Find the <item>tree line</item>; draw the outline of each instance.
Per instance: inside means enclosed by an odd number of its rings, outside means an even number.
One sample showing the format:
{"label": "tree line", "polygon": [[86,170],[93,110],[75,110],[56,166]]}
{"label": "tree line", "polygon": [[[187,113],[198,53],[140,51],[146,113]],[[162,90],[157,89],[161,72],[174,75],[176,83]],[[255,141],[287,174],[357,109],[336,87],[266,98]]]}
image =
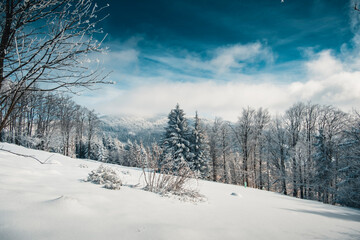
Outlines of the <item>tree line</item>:
{"label": "tree line", "polygon": [[[96,113],[75,103],[69,96],[51,93],[52,92],[29,92],[22,97],[20,101],[16,104],[16,111],[12,111],[8,118],[8,125],[0,133],[0,141],[13,143],[27,147],[52,152],[60,153],[70,157],[85,158],[103,161],[106,157],[109,151],[107,150],[108,144],[117,140],[104,136],[99,131],[99,127],[100,121]],[[8,105],[4,104],[3,109],[0,113],[0,120],[7,111]]]}
{"label": "tree line", "polygon": [[360,207],[360,116],[358,112],[346,113],[332,106],[325,106],[309,103],[297,103],[292,106],[281,116],[271,117],[267,110],[260,108],[256,110],[249,107],[242,110],[237,122],[233,123],[216,118],[212,124],[203,124],[196,113],[194,126],[190,127],[183,111],[178,105],[170,112],[163,139],[149,148],[135,142],[129,150],[135,157],[128,157],[128,164],[133,159],[136,166],[140,166],[147,159],[152,159],[155,153],[158,168],[168,167],[174,175],[183,167],[187,167],[194,171],[198,177],[213,181],[246,186],[265,190],[278,192],[298,198],[316,200],[331,204],[338,204],[355,207]]}
{"label": "tree line", "polygon": [[[106,135],[100,130],[101,122],[94,112],[78,105],[67,96],[51,93],[33,92],[27,94],[17,103],[16,108],[9,117],[9,124],[0,133],[0,140],[32,148],[61,153],[70,157],[85,158],[134,167],[155,166],[158,170],[162,169],[175,174],[184,167],[188,167],[200,178],[208,180],[278,192],[300,198],[316,200],[331,204],[339,204],[356,207],[360,207],[360,116],[358,112],[346,113],[332,106],[325,106],[309,103],[297,103],[292,106],[282,115],[272,117],[266,109],[244,108],[235,123],[216,118],[213,122],[204,124],[196,113],[191,125],[178,104],[168,115],[168,122],[162,138],[150,144],[134,141],[121,142],[116,138]],[[4,115],[0,111],[0,118]]]}
{"label": "tree line", "polygon": [[216,119],[209,132],[211,159],[213,167],[213,180],[242,185],[246,185],[256,188],[279,192],[296,197],[321,201],[325,203],[346,205],[359,207],[360,201],[360,117],[358,112],[348,114],[331,106],[322,106],[310,103],[297,103],[289,108],[283,115],[271,118],[267,110],[246,108],[239,117],[237,123],[233,124]]}

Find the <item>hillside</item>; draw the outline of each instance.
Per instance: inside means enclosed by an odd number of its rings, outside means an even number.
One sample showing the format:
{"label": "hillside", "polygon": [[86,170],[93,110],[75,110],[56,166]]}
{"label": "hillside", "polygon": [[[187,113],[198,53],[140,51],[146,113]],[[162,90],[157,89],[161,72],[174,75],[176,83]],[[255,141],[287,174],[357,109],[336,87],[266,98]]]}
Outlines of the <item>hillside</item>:
{"label": "hillside", "polygon": [[118,170],[124,185],[120,190],[108,190],[98,185],[83,181],[91,170],[96,169],[101,163],[87,160],[72,159],[61,155],[38,151],[0,142],[0,147],[15,152],[35,156],[43,161],[48,159],[46,164],[40,164],[33,159],[19,156],[0,150],[0,239],[12,240],[19,239],[74,239],[78,240],[105,239],[221,239],[360,239],[360,210],[328,205],[313,201],[298,199],[274,193],[231,185],[203,181],[199,181],[197,187],[206,198],[204,202],[186,202],[173,198],[164,197],[145,191],[138,187],[130,187],[139,183],[141,172],[137,169],[110,165]]}
{"label": "hillside", "polygon": [[122,116],[116,116],[104,115],[100,117],[101,123],[100,125],[101,131],[119,140],[125,144],[128,140],[140,142],[141,141],[145,144],[150,144],[155,141],[155,142],[160,140],[163,134],[167,121],[167,116],[161,116],[153,118],[148,118],[129,116],[126,115]]}
{"label": "hillside", "polygon": [[[149,145],[154,142],[160,142],[163,137],[165,130],[166,125],[167,127],[168,117],[165,115],[159,115],[155,117],[149,118],[136,116],[126,115],[103,115],[99,117],[100,121],[100,126],[101,132],[105,133],[110,136],[116,138],[125,144],[128,140],[133,141],[142,142],[146,145]],[[202,117],[201,122],[206,126],[212,123],[213,121]],[[190,126],[194,126],[194,117],[188,115],[188,121]]]}

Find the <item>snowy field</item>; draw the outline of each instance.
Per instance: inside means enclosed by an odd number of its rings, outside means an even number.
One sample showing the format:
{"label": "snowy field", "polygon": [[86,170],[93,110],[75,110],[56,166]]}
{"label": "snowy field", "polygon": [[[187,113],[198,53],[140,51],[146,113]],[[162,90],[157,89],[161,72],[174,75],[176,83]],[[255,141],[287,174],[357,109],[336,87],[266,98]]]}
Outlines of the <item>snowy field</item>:
{"label": "snowy field", "polygon": [[314,201],[302,200],[274,193],[235,186],[203,181],[197,182],[200,193],[206,196],[206,201],[197,203],[181,201],[175,198],[162,197],[157,194],[144,191],[137,187],[129,187],[138,184],[141,171],[134,169],[111,165],[118,170],[124,185],[120,190],[109,190],[95,184],[83,181],[91,170],[96,169],[101,163],[68,158],[61,155],[32,150],[10,144],[0,143],[1,148],[24,154],[33,155],[42,160],[50,158],[47,164],[42,165],[33,159],[17,156],[0,150],[0,240],[30,239],[39,240],[60,239],[73,240],[150,239],[158,240],[165,239],[204,239],[208,240],[249,239],[360,239],[360,211],[355,209],[326,205]]}

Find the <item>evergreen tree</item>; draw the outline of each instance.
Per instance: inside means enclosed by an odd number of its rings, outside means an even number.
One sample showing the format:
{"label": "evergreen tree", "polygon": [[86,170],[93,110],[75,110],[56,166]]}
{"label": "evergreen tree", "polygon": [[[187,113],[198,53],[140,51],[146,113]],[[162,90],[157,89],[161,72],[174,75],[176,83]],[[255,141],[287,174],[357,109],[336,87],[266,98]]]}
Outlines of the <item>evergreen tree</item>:
{"label": "evergreen tree", "polygon": [[208,159],[209,161],[209,152],[208,145],[206,141],[204,131],[202,128],[199,117],[198,118],[198,114],[196,111],[195,119],[195,123],[194,128],[192,134],[192,151],[193,155],[192,162],[192,169],[197,175],[203,177],[201,178],[205,178],[208,176],[209,172]]}
{"label": "evergreen tree", "polygon": [[142,155],[144,151],[144,148],[141,142],[139,145],[136,140],[133,142],[132,143],[129,139],[128,142],[126,146],[125,147],[125,154],[124,159],[123,161],[125,166],[136,167],[142,167],[141,161],[142,159]]}
{"label": "evergreen tree", "polygon": [[176,109],[172,109],[168,116],[168,126],[164,129],[166,130],[164,139],[163,140],[163,153],[161,165],[162,168],[175,172],[176,172],[183,167],[188,167],[192,168],[192,161],[193,155],[191,152],[190,136],[189,132],[187,118],[186,120],[184,111],[180,108],[178,103],[175,108]]}

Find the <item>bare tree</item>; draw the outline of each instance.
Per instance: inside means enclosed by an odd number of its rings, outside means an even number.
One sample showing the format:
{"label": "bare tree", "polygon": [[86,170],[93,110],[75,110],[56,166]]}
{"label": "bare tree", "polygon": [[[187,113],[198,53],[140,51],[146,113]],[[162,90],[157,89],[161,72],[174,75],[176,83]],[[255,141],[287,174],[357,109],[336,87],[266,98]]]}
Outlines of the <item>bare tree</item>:
{"label": "bare tree", "polygon": [[229,124],[226,122],[222,121],[220,127],[220,143],[221,155],[223,167],[223,181],[226,183],[230,183],[231,181],[231,176],[229,170],[229,165],[230,143],[230,139]]}
{"label": "bare tree", "polygon": [[[265,139],[264,135],[264,131],[265,127],[269,124],[270,119],[270,115],[266,109],[264,110],[261,108],[256,111],[254,118],[255,125],[254,123],[254,178],[256,182],[256,171],[257,167],[256,165],[257,159],[258,157],[259,167],[259,188],[262,189],[264,185],[263,178],[263,148]],[[256,159],[256,155],[258,155],[257,157]]]}
{"label": "bare tree", "polygon": [[220,130],[221,122],[222,122],[220,118],[216,118],[210,130],[209,137],[210,156],[211,160],[212,174],[213,181],[217,181],[219,177],[218,176],[218,160],[220,153],[219,141],[220,135]]}
{"label": "bare tree", "polygon": [[300,178],[298,173],[300,166],[298,166],[296,155],[297,155],[296,149],[298,149],[296,147],[300,139],[300,135],[302,124],[303,117],[304,113],[304,109],[305,107],[303,103],[294,104],[291,108],[286,111],[285,117],[285,121],[287,132],[289,136],[289,140],[290,152],[292,160],[292,172],[293,176],[292,180],[293,184],[293,193],[292,193],[294,197],[297,197],[298,193],[298,182]]}
{"label": "bare tree", "polygon": [[39,149],[44,150],[48,150],[48,146],[53,135],[55,131],[54,130],[57,125],[58,116],[60,115],[61,97],[55,96],[49,93],[41,93],[37,94],[39,98],[38,100],[39,105],[36,109],[36,137],[42,140],[40,144]]}
{"label": "bare tree", "polygon": [[270,143],[269,150],[272,159],[272,163],[276,170],[275,174],[276,178],[275,182],[280,182],[280,189],[283,194],[287,195],[287,186],[286,181],[287,177],[286,170],[286,163],[289,157],[289,151],[287,141],[287,135],[283,125],[283,123],[278,116],[273,122],[268,135],[268,138],[270,138],[269,145]]}
{"label": "bare tree", "polygon": [[301,193],[307,198],[312,198],[313,188],[312,190],[314,172],[313,174],[313,156],[314,148],[313,137],[315,134],[316,129],[316,125],[319,114],[319,105],[308,103],[305,107],[304,112],[304,116],[303,129],[305,132],[305,138],[304,143],[306,150],[305,149],[306,158],[305,162],[304,171],[304,180],[305,188],[303,194],[302,187],[300,185]]}
{"label": "bare tree", "polygon": [[76,131],[75,143],[76,145],[76,151],[75,151],[77,158],[85,158],[86,154],[84,141],[83,137],[84,137],[85,126],[85,122],[87,115],[87,109],[80,107],[76,113],[76,127],[75,125]]}
{"label": "bare tree", "polygon": [[255,110],[252,109],[248,107],[247,109],[243,109],[241,117],[239,117],[238,123],[234,132],[237,140],[240,146],[242,151],[243,167],[244,178],[243,179],[243,184],[249,184],[248,159],[249,160],[251,149],[250,145],[253,132],[253,128],[254,120]]}
{"label": "bare tree", "polygon": [[73,117],[79,109],[79,106],[74,103],[73,101],[66,97],[62,97],[62,99],[60,103],[59,112],[59,117],[60,131],[62,136],[63,146],[63,154],[67,156],[69,156],[70,152],[70,140],[72,131],[75,125],[74,117]]}
{"label": "bare tree", "polygon": [[99,120],[97,116],[94,111],[89,111],[87,116],[87,120],[88,126],[87,124],[88,129],[87,134],[87,158],[91,159],[92,145],[93,144],[91,144],[96,131],[96,129],[99,124]]}
{"label": "bare tree", "polygon": [[326,203],[335,203],[337,196],[339,178],[338,177],[339,167],[340,149],[339,147],[342,133],[346,126],[347,118],[347,114],[331,106],[325,106],[321,108],[318,124],[318,133],[316,137],[316,151],[314,155],[316,164],[315,168],[316,172],[315,185],[317,188],[318,199]]}
{"label": "bare tree", "polygon": [[97,41],[94,35],[101,33],[102,29],[97,29],[96,24],[104,18],[97,16],[104,7],[99,7],[90,0],[1,0],[0,5],[0,26],[1,30],[0,41],[0,109],[1,113],[0,126],[0,132],[9,122],[9,115],[16,110],[16,105],[25,94],[30,91],[51,91],[59,89],[69,90],[73,87],[89,87],[96,83],[104,83],[105,74],[97,64],[92,64],[90,69],[89,58],[88,54],[102,51],[101,44],[102,40]]}

